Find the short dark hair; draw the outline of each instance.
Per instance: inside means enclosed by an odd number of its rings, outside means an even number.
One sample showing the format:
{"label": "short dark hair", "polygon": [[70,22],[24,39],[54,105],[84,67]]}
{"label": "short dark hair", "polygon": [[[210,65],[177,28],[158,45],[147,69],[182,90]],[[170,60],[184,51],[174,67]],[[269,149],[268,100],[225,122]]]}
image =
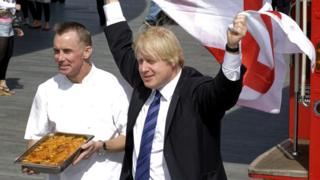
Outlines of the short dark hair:
{"label": "short dark hair", "polygon": [[92,41],[91,34],[85,26],[77,22],[61,22],[63,23],[58,23],[54,26],[54,30],[55,34],[60,35],[61,35],[68,32],[72,31],[76,32],[79,38],[80,42],[84,43],[87,46],[92,46]]}

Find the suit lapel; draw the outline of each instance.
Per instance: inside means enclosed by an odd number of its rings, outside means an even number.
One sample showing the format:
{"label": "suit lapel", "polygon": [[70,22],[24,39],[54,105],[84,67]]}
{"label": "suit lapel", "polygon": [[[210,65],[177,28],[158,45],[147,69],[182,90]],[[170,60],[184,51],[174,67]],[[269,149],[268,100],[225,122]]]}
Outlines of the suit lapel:
{"label": "suit lapel", "polygon": [[186,77],[187,77],[186,73],[185,68],[183,68],[181,74],[181,75],[174,91],[168,111],[167,116],[165,128],[165,140],[167,136],[170,128],[173,121],[173,119],[177,105],[179,101],[180,95],[180,90],[185,78]]}
{"label": "suit lapel", "polygon": [[169,129],[173,120],[173,117],[175,110],[176,109],[179,98],[179,95],[174,93],[172,97],[171,102],[169,107],[166,121],[165,130],[165,137],[164,135],[165,139],[166,139]]}
{"label": "suit lapel", "polygon": [[133,129],[140,111],[142,107],[152,91],[150,89],[142,88],[141,89],[136,91],[137,92],[133,92],[132,103],[130,107],[129,114],[128,112],[129,120],[127,126],[127,128],[131,130]]}

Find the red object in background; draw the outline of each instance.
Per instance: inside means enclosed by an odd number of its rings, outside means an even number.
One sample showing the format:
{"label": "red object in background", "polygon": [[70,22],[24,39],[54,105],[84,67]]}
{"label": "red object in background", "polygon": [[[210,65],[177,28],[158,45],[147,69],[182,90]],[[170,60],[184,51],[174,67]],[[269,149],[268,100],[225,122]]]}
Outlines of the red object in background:
{"label": "red object in background", "polygon": [[[310,139],[309,160],[309,180],[320,180],[320,107],[319,109],[320,103],[320,73],[317,69],[315,72],[311,74],[311,101],[310,106],[311,104],[310,127]],[[319,52],[320,45],[319,47],[320,41],[320,4],[319,0],[313,0],[311,3],[311,40],[316,48],[316,51]],[[320,56],[319,58],[320,53],[317,53],[316,65],[320,63]]]}
{"label": "red object in background", "polygon": [[[318,68],[313,72],[310,71],[307,75],[307,84],[310,88],[310,103],[308,107],[298,102],[297,112],[298,122],[298,156],[292,156],[292,153],[294,130],[295,102],[294,83],[294,73],[295,65],[293,62],[290,68],[290,91],[289,132],[289,139],[286,140],[280,143],[254,160],[249,167],[249,177],[254,178],[259,178],[267,180],[320,180],[320,82],[320,4],[320,0],[313,0],[308,1],[307,16],[307,34],[315,47],[317,52],[317,57],[316,64],[318,64]],[[291,17],[295,17],[295,7],[293,7]],[[300,13],[302,17],[302,9]],[[301,18],[299,22],[303,22]],[[300,7],[302,8],[302,1]]]}

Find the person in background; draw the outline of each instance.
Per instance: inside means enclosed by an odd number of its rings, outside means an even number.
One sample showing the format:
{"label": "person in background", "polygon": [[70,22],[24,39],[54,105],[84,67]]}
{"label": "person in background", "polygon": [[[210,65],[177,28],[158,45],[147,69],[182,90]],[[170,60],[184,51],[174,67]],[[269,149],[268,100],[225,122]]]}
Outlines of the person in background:
{"label": "person in background", "polygon": [[168,24],[168,25],[172,25],[176,24],[173,19],[172,19],[168,16],[162,10],[155,2],[151,0],[150,4],[149,9],[148,15],[145,17],[144,24],[148,26],[162,26]]}
{"label": "person in background", "polygon": [[132,32],[124,17],[118,0],[108,0],[108,4],[104,6],[107,22],[105,33],[111,53],[123,77],[134,88],[128,114],[128,125],[127,129],[125,153],[120,180],[147,180],[151,179],[164,180],[198,180],[202,179],[221,180],[227,179],[222,160],[220,146],[221,121],[226,111],[235,105],[242,89],[242,79],[244,71],[241,60],[239,42],[245,35],[247,31],[246,19],[244,15],[237,15],[233,21],[233,26],[226,31],[227,37],[226,50],[221,68],[214,78],[202,75],[199,71],[191,67],[184,66],[184,57],[182,49],[178,40],[172,31],[162,26],[152,26],[140,33],[133,42]]}
{"label": "person in background", "polygon": [[153,26],[158,25],[160,16],[161,16],[161,9],[156,3],[151,0],[149,8],[148,14],[145,18],[145,19],[144,23],[150,26]]}
{"label": "person in background", "polygon": [[[36,10],[36,15],[35,20],[32,26],[33,28],[37,29],[42,27],[42,30],[45,31],[49,31],[50,29],[50,23],[49,25],[50,17],[50,6],[51,0],[35,0]],[[44,16],[45,22],[43,26],[42,25],[41,21],[42,19],[42,11],[44,12]]]}
{"label": "person in background", "polygon": [[14,93],[7,85],[6,77],[8,65],[13,53],[14,43],[14,33],[16,32],[17,36],[23,36],[24,34],[23,30],[21,28],[21,19],[17,16],[16,15],[16,10],[20,10],[21,7],[20,4],[16,4],[15,1],[10,2],[2,0],[0,0],[0,96],[9,96],[14,95]]}
{"label": "person in background", "polygon": [[[66,22],[57,25],[55,28],[55,34],[53,44],[53,50],[55,62],[58,66],[58,74],[43,83],[39,85],[34,99],[28,120],[24,138],[28,141],[28,147],[32,146],[39,139],[49,133],[56,132],[61,132],[81,134],[90,134],[95,136],[94,139],[81,146],[82,150],[79,156],[74,160],[73,165],[68,166],[64,171],[59,174],[49,174],[47,179],[62,180],[114,180],[119,178],[122,165],[123,153],[125,142],[125,134],[127,118],[127,111],[130,89],[126,89],[115,76],[107,72],[97,68],[90,60],[93,51],[90,32],[83,25],[76,22]],[[37,173],[25,167],[22,171],[29,174]]]}
{"label": "person in background", "polygon": [[[29,25],[33,24],[30,22],[35,19],[36,15],[36,11],[35,9],[34,2],[29,0],[18,0],[17,3],[21,4],[21,9],[23,16],[23,25],[31,26]],[[32,19],[30,19],[29,15],[29,11],[30,12]]]}

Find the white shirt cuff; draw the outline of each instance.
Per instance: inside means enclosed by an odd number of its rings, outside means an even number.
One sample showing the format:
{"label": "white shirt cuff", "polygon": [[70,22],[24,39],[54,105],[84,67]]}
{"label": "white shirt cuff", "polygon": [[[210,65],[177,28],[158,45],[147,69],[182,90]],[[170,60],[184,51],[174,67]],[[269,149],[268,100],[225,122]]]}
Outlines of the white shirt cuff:
{"label": "white shirt cuff", "polygon": [[226,51],[225,50],[224,60],[222,66],[222,70],[224,74],[228,79],[232,81],[236,81],[240,79],[241,61],[240,54],[235,54],[229,53]]}
{"label": "white shirt cuff", "polygon": [[104,11],[106,18],[106,25],[108,26],[122,21],[126,21],[125,17],[123,15],[121,7],[119,2],[113,2],[108,4],[107,4],[103,6]]}

